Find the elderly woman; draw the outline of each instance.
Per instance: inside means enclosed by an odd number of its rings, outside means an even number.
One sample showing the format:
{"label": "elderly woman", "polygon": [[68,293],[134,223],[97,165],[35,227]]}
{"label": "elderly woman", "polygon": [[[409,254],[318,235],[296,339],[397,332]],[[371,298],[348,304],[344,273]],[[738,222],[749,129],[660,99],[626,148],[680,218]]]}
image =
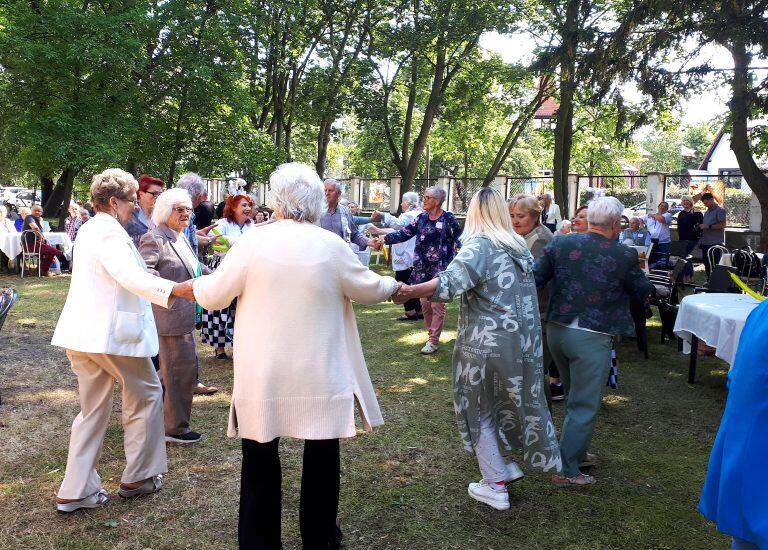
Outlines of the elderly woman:
{"label": "elderly woman", "polygon": [[632,217],[629,221],[629,227],[621,231],[618,241],[631,246],[648,246],[651,241],[650,233],[642,227],[642,223],[639,217]]}
{"label": "elderly woman", "polygon": [[[17,234],[16,228],[11,220],[7,216],[8,212],[6,206],[0,204],[0,235],[5,234]],[[0,272],[7,272],[9,269],[9,258],[0,250]]]}
{"label": "elderly woman", "polygon": [[572,233],[582,234],[587,233],[589,228],[587,219],[588,215],[588,205],[582,205],[577,208],[574,218],[571,220],[572,224]]}
{"label": "elderly woman", "polygon": [[552,232],[554,233],[562,222],[562,217],[559,205],[555,204],[553,201],[551,193],[548,192],[541,195],[540,221],[546,227]]}
{"label": "elderly woman", "polygon": [[[122,386],[122,417],[126,463],[118,493],[125,498],[154,492],[162,488],[162,474],[168,470],[163,427],[162,388],[150,358],[158,353],[157,333],[150,302],[165,307],[172,305],[172,296],[178,295],[178,284],[147,273],[144,262],[124,228],[132,219],[138,185],[132,175],[119,169],[111,169],[94,176],[90,191],[97,215],[80,229],[69,291],[52,340],[52,345],[65,348],[73,371],[77,376],[81,410],[73,422],[66,471],[59,491],[57,508],[61,512],[71,512],[83,508],[97,508],[108,500],[96,468],[111,414],[115,380]],[[83,312],[87,312],[87,322],[83,322]]]}
{"label": "elderly woman", "polygon": [[[335,544],[340,478],[339,439],[356,436],[355,415],[356,404],[366,431],[383,422],[366,367],[351,300],[371,304],[388,299],[400,286],[392,277],[382,277],[362,266],[344,240],[316,225],[324,210],[324,187],[314,170],[305,164],[282,164],[271,176],[267,205],[275,211],[276,222],[257,227],[237,241],[212,275],[194,279],[194,297],[202,306],[211,309],[226,307],[236,297],[240,306],[234,340],[234,379],[228,436],[242,438],[243,457],[240,502],[239,539],[241,548],[279,548],[281,543],[281,471],[278,448],[280,437],[305,439],[299,513],[301,535],[305,548],[328,548]],[[279,316],[265,317],[262,311],[281,311]]]}
{"label": "elderly woman", "polygon": [[[513,197],[508,201],[508,205],[513,227],[516,233],[524,238],[526,244],[535,261],[543,255],[544,249],[554,237],[550,229],[541,223],[542,207],[533,195],[520,194]],[[565,398],[559,372],[550,355],[546,343],[546,325],[543,324],[544,365],[550,379],[547,387],[549,391],[548,396],[552,401],[561,401]],[[537,293],[540,317],[544,317],[549,299],[549,287],[544,286],[537,288]]]}
{"label": "elderly woman", "polygon": [[562,220],[560,227],[556,232],[555,230],[554,236],[567,235],[571,233],[572,229],[572,224],[570,220]]}
{"label": "elderly woman", "polygon": [[[419,202],[419,198],[417,192],[407,192],[403,194],[401,204],[402,214],[396,217],[388,213],[381,213],[379,217],[383,218],[382,225],[385,229],[381,229],[371,226],[368,230],[375,235],[383,235],[410,225],[422,212]],[[407,283],[410,279],[413,269],[416,240],[415,236],[405,242],[391,245],[392,267],[395,272],[395,279],[400,282]],[[399,317],[397,321],[416,321],[423,319],[421,303],[419,299],[413,298],[403,304],[405,312],[403,316]]]}
{"label": "elderly woman", "polygon": [[138,247],[142,236],[155,227],[152,218],[152,212],[157,198],[163,191],[165,184],[161,179],[155,178],[147,174],[142,174],[138,179],[139,186],[138,195],[138,206],[134,211],[133,218],[126,228],[126,230],[133,240],[135,245]]}
{"label": "elderly woman", "polygon": [[590,202],[587,212],[589,228],[587,232],[553,240],[535,266],[536,284],[541,285],[553,282],[547,316],[547,339],[549,348],[560,373],[568,397],[560,444],[564,475],[553,476],[553,483],[559,486],[579,486],[595,483],[594,477],[581,473],[579,464],[586,456],[602,398],[602,392],[611,367],[612,335],[635,336],[635,330],[629,307],[630,297],[643,301],[651,292],[651,285],[640,268],[636,250],[621,244],[616,240],[621,228],[622,205],[615,197],[602,197]]}
{"label": "elderly woman", "polygon": [[[216,269],[226,255],[229,248],[235,242],[253,226],[250,215],[253,204],[252,200],[249,196],[242,194],[229,196],[223,212],[223,216],[216,224],[211,233],[221,238],[221,244],[214,244],[214,254],[208,266],[212,271]],[[236,301],[219,310],[204,310],[202,317],[202,341],[213,346],[216,359],[228,359],[225,350],[225,345],[232,342],[232,337],[236,308]]]}
{"label": "elderly woman", "polygon": [[[160,378],[164,388],[163,405],[166,442],[178,444],[194,443],[201,440],[201,434],[190,429],[190,421],[193,393],[197,380],[198,359],[194,334],[196,319],[196,305],[192,302],[178,299],[169,310],[153,304],[153,310],[159,338],[159,353],[158,357]],[[184,233],[189,224],[192,203],[187,190],[176,188],[165,191],[157,197],[152,215],[153,229],[144,234],[140,242],[140,252],[146,263],[149,272],[169,280],[180,283],[210,271],[200,264]]]}
{"label": "elderly woman", "polygon": [[482,478],[480,482],[469,484],[468,493],[473,498],[501,511],[509,508],[509,497],[505,484],[522,478],[524,474],[515,462],[506,464],[500,453],[521,452],[525,466],[547,472],[561,472],[561,461],[555,432],[545,398],[540,324],[533,273],[533,259],[523,239],[515,234],[501,193],[491,188],[481,188],[471,200],[462,237],[463,247],[448,267],[430,281],[401,289],[396,300],[429,296],[431,300],[446,302],[461,294],[461,303],[453,361],[454,383],[454,407],[465,449],[476,454]]}
{"label": "elderly woman", "polygon": [[[412,285],[432,280],[439,271],[445,270],[454,257],[460,245],[461,228],[453,213],[442,210],[442,205],[446,197],[446,191],[439,187],[428,187],[423,194],[423,211],[408,225],[397,231],[385,235],[381,242],[385,244],[403,243],[415,237],[416,241],[414,248],[413,267],[409,281]],[[421,350],[422,354],[432,354],[437,351],[445,317],[445,303],[431,302],[422,297],[421,303],[425,324],[428,331],[428,340]]]}

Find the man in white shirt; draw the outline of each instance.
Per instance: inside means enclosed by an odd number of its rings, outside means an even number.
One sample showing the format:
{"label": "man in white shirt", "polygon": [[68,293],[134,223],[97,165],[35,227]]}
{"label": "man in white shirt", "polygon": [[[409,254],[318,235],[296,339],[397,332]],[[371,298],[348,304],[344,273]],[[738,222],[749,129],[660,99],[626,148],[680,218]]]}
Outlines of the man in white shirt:
{"label": "man in white shirt", "polygon": [[667,267],[671,240],[670,231],[670,224],[673,218],[672,214],[668,212],[669,206],[668,202],[662,201],[658,206],[658,210],[656,214],[648,213],[645,217],[645,223],[653,244],[653,248],[649,262],[650,268],[663,268]]}

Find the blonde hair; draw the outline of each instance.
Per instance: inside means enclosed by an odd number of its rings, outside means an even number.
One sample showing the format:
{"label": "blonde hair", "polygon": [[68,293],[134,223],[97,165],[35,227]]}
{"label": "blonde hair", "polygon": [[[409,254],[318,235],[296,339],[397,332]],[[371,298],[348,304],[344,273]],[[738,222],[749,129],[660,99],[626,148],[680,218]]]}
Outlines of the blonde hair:
{"label": "blonde hair", "polygon": [[501,194],[496,189],[485,187],[477,191],[470,201],[463,232],[460,240],[465,243],[476,237],[485,236],[494,244],[511,248],[516,251],[521,252],[528,250],[524,239],[514,232],[508,208]]}
{"label": "blonde hair", "polygon": [[92,182],[90,190],[94,210],[105,211],[109,210],[109,198],[114,197],[121,199],[125,199],[132,192],[137,192],[139,187],[138,183],[131,173],[113,167],[93,176]]}
{"label": "blonde hair", "polygon": [[536,219],[536,225],[539,224],[543,207],[533,195],[525,194],[518,194],[509,199],[508,204],[510,211],[518,206],[527,210],[530,217]]}

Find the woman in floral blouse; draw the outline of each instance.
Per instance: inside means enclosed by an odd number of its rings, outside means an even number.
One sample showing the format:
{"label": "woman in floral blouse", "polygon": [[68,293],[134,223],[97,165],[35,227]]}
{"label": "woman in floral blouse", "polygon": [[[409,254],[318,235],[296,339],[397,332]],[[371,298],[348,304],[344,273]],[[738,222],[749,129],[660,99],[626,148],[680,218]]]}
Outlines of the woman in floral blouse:
{"label": "woman in floral blouse", "polygon": [[[417,284],[431,280],[441,271],[445,270],[453,259],[460,245],[459,237],[463,231],[453,214],[441,209],[447,193],[440,187],[429,187],[423,192],[423,212],[409,225],[400,230],[387,234],[380,243],[393,244],[407,241],[415,236],[416,240],[413,263],[413,270],[408,284]],[[445,303],[433,303],[423,297],[421,301],[423,317],[430,337],[421,350],[421,354],[431,354],[437,351],[445,315]]]}

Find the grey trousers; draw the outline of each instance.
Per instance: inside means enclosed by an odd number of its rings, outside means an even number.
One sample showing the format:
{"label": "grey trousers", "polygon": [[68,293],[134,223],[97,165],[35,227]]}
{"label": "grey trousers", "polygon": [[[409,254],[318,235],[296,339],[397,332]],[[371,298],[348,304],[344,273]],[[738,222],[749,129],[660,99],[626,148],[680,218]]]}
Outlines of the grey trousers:
{"label": "grey trousers", "polygon": [[190,431],[190,421],[193,393],[196,382],[198,360],[194,332],[178,336],[159,336],[159,375],[164,389],[163,404],[165,435],[182,435]]}
{"label": "grey trousers", "polygon": [[549,349],[559,370],[567,397],[566,410],[560,441],[560,449],[563,466],[563,476],[574,477],[580,473],[578,465],[588,449],[594,429],[611,363],[612,336],[565,326],[549,322],[547,326],[547,337]]}

